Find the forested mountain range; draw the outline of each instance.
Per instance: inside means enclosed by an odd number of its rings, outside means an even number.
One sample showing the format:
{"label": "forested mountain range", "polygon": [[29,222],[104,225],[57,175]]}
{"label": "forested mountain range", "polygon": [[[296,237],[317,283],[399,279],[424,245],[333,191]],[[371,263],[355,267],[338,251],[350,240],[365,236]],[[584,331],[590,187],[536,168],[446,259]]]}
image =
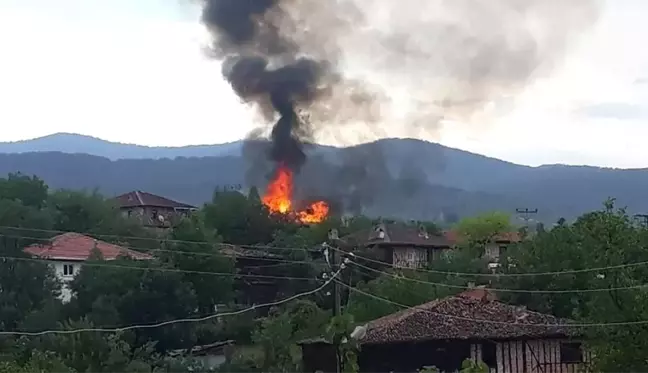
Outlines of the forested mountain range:
{"label": "forested mountain range", "polygon": [[[552,220],[561,217],[570,218],[599,207],[607,197],[616,197],[619,205],[628,206],[631,212],[642,212],[648,209],[644,193],[648,186],[648,169],[627,170],[581,166],[551,165],[536,167],[524,166],[423,141],[407,139],[386,139],[350,148],[339,148],[315,145],[309,148],[311,158],[337,165],[361,153],[372,158],[366,162],[381,163],[395,179],[413,175],[423,186],[411,192],[389,187],[373,197],[372,207],[366,210],[368,214],[417,219],[470,214],[485,210],[496,209],[512,211],[516,208],[538,208],[540,220]],[[215,187],[231,184],[249,184],[250,161],[242,156],[243,142],[215,145],[190,146],[177,148],[150,147],[113,143],[94,138],[71,134],[57,134],[42,138],[12,143],[0,143],[0,166],[0,174],[17,171],[40,176],[51,186],[57,188],[90,189],[97,188],[108,196],[139,188],[197,205],[209,200]],[[309,173],[316,176],[318,167],[313,165]]]}

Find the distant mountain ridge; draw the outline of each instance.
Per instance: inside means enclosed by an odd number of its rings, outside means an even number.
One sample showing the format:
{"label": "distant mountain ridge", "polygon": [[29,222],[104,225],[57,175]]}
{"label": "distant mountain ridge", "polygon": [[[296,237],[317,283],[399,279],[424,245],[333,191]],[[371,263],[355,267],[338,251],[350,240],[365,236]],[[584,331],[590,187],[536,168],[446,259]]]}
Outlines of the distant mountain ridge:
{"label": "distant mountain ridge", "polygon": [[194,157],[240,155],[243,141],[237,141],[229,143],[212,145],[194,145],[179,147],[151,147],[142,145],[113,142],[90,136],[68,133],[57,133],[33,139],[10,142],[0,142],[0,153],[56,152],[60,152],[72,154],[88,154],[107,158],[112,160],[125,159],[149,159],[174,158],[179,156]]}
{"label": "distant mountain ridge", "polygon": [[[517,208],[538,208],[541,212],[538,217],[548,221],[562,216],[569,218],[601,207],[601,203],[608,197],[617,197],[619,206],[628,206],[631,212],[644,212],[648,210],[648,200],[644,195],[648,187],[648,171],[644,169],[614,169],[583,166],[549,165],[537,167],[524,166],[419,140],[405,139],[386,139],[350,148],[339,148],[317,145],[310,147],[310,153],[332,162],[338,162],[355,150],[368,154],[381,154],[390,172],[396,176],[410,169],[424,176],[431,185],[427,192],[416,196],[409,202],[392,204],[387,200],[383,204],[392,206],[376,214],[402,213],[402,217],[422,217],[435,218],[450,211],[464,215],[490,209],[513,211]],[[54,187],[77,188],[97,188],[109,195],[140,189],[168,196],[185,202],[199,204],[209,199],[215,186],[230,183],[245,183],[246,163],[241,155],[243,145],[242,141],[219,145],[204,145],[180,147],[149,147],[137,145],[113,143],[91,137],[71,134],[56,134],[36,139],[0,144],[0,167],[0,173],[19,171],[40,176]]]}

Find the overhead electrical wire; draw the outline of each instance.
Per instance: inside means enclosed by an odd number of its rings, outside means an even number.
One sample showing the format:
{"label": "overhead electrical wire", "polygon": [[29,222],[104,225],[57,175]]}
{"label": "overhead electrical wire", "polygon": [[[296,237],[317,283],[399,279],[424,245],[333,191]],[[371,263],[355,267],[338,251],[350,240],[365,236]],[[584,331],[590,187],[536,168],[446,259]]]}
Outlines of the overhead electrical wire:
{"label": "overhead electrical wire", "polygon": [[104,333],[116,333],[130,330],[141,329],[150,329],[162,327],[169,325],[184,323],[195,323],[202,322],[221,317],[239,315],[256,309],[280,305],[299,298],[317,293],[331,283],[340,273],[345,268],[342,265],[339,270],[331,275],[323,284],[312,290],[304,292],[276,301],[252,306],[241,310],[229,312],[217,313],[202,317],[175,319],[155,323],[143,324],[133,324],[115,328],[88,328],[53,330],[46,330],[34,332],[22,331],[0,331],[0,335],[15,336],[40,336],[54,334],[74,334],[91,332]]}

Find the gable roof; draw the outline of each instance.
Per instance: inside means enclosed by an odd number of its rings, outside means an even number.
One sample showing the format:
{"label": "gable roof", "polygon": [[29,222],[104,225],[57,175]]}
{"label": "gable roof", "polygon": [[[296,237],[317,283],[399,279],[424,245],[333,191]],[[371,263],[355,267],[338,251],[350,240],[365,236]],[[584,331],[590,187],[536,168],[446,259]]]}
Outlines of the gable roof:
{"label": "gable roof", "polygon": [[570,320],[561,319],[551,315],[530,311],[525,308],[503,303],[479,294],[473,290],[462,294],[433,301],[371,321],[366,326],[366,335],[359,341],[363,344],[377,344],[431,340],[464,339],[520,339],[578,335],[578,330],[574,327],[564,326]]}
{"label": "gable roof", "polygon": [[[444,235],[436,235],[429,233],[418,227],[397,223],[381,223],[369,229],[362,230],[340,238],[342,242],[351,245],[405,245],[429,247],[448,248],[453,245]],[[384,234],[381,239],[380,233],[381,229]]]}
{"label": "gable roof", "polygon": [[196,207],[191,205],[175,201],[164,197],[141,191],[132,191],[116,197],[115,198],[120,208],[137,207],[158,207],[169,208],[192,209],[196,209]]}
{"label": "gable roof", "polygon": [[88,259],[95,245],[102,255],[105,260],[113,260],[122,254],[138,260],[150,260],[154,258],[150,255],[131,250],[123,247],[95,239],[91,237],[76,233],[69,232],[51,238],[48,243],[34,244],[25,248],[24,252],[30,255],[46,259],[59,260],[80,261],[84,261]]}

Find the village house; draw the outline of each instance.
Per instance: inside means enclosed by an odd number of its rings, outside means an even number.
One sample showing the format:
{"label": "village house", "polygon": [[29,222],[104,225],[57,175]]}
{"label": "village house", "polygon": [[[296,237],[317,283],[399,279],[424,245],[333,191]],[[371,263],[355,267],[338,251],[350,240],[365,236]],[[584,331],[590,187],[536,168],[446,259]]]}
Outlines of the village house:
{"label": "village house", "polygon": [[152,256],[92,238],[88,236],[76,233],[66,233],[51,238],[48,242],[30,245],[24,249],[24,252],[36,258],[47,260],[54,270],[55,274],[62,284],[61,293],[61,301],[68,302],[71,298],[72,294],[69,284],[79,272],[84,262],[90,257],[92,252],[96,250],[101,254],[104,260],[114,260],[121,256],[127,256],[137,260],[152,260]]}
{"label": "village house", "polygon": [[[483,256],[489,261],[489,265],[491,268],[496,267],[499,262],[501,257],[505,256],[508,248],[513,244],[518,243],[522,240],[522,238],[519,232],[504,232],[494,236],[492,240],[485,245]],[[446,231],[444,234],[447,239],[454,246],[461,244],[462,239],[458,233],[454,231]]]}
{"label": "village house", "polygon": [[[357,328],[355,334],[360,347],[358,354],[358,364],[361,372],[416,372],[422,368],[434,366],[444,372],[454,372],[460,370],[462,362],[467,359],[479,360],[487,365],[490,373],[533,373],[550,372],[554,373],[581,372],[586,370],[590,356],[584,352],[579,339],[579,330],[566,325],[569,321],[549,315],[531,311],[525,308],[499,302],[492,293],[480,288],[476,288],[455,296],[440,299],[374,320]],[[323,339],[301,342],[304,372],[335,372],[335,354],[333,346]]]}
{"label": "village house", "polygon": [[445,236],[429,233],[424,226],[413,226],[396,223],[380,223],[370,229],[359,231],[341,238],[339,242],[340,246],[346,250],[368,249],[376,259],[390,264],[395,267],[416,268],[422,268],[428,265],[431,261],[439,259],[448,250],[452,248],[452,243]]}
{"label": "village house", "polygon": [[133,191],[128,193],[115,197],[115,201],[122,212],[124,216],[136,218],[146,227],[163,230],[172,227],[173,222],[180,218],[186,216],[191,212],[197,210],[197,207],[187,204],[175,201],[164,197],[141,191]]}
{"label": "village house", "polygon": [[285,265],[281,256],[261,250],[245,248],[237,246],[229,246],[220,250],[222,254],[235,258],[235,265],[237,273],[241,275],[236,278],[234,282],[234,289],[237,295],[237,303],[245,305],[263,304],[275,301],[281,285],[281,275],[281,268],[277,265]]}

